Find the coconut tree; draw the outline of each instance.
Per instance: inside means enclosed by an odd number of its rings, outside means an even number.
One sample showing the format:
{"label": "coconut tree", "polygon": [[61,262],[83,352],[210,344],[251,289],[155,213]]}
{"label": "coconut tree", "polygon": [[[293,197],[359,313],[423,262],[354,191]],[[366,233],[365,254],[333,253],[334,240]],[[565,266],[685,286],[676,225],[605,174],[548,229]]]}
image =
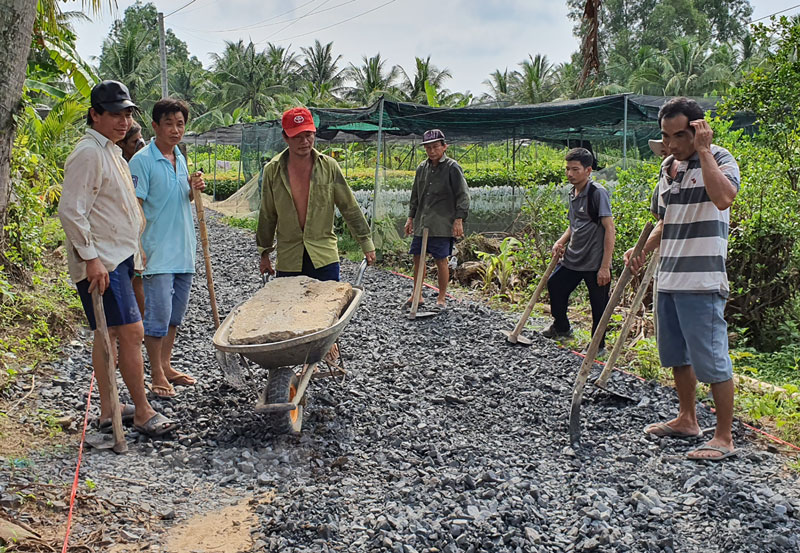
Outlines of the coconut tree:
{"label": "coconut tree", "polygon": [[160,77],[158,65],[158,59],[155,53],[147,48],[144,40],[151,31],[146,29],[132,26],[126,26],[120,31],[116,40],[109,37],[104,40],[101,55],[98,59],[99,64],[98,69],[100,76],[104,79],[112,79],[124,83],[128,88],[134,102],[139,102],[146,97],[153,95],[153,89],[157,87]]}
{"label": "coconut tree", "polygon": [[308,48],[304,47],[300,49],[304,57],[301,69],[302,77],[314,91],[314,96],[320,98],[335,94],[341,86],[345,78],[345,70],[338,67],[342,55],[333,56],[333,41],[323,45],[316,39],[314,45]]}
{"label": "coconut tree", "polygon": [[260,117],[269,112],[272,106],[272,95],[279,92],[286,92],[287,86],[275,83],[276,66],[286,63],[285,52],[280,52],[276,49],[271,50],[271,58],[264,52],[257,52],[253,41],[246,44],[241,40],[235,42],[227,41],[222,54],[212,54],[212,78],[213,82],[209,88],[209,103],[217,106],[222,113],[230,113],[240,107],[246,107],[249,114],[255,117]]}
{"label": "coconut tree", "polygon": [[298,55],[290,50],[291,46],[284,47],[270,43],[269,42],[264,52],[267,65],[268,79],[268,85],[271,87],[284,87],[288,89],[292,89],[300,83],[301,79],[300,69],[301,67]]}
{"label": "coconut tree", "polygon": [[362,56],[362,66],[356,66],[351,63],[346,74],[353,84],[347,91],[348,97],[354,101],[363,105],[371,104],[382,95],[394,99],[402,96],[395,86],[401,71],[397,66],[392,66],[389,70],[385,69],[386,60],[382,59],[379,53],[372,57]]}
{"label": "coconut tree", "polygon": [[523,104],[535,104],[550,101],[555,98],[555,89],[552,77],[553,67],[545,55],[538,54],[534,57],[529,55],[529,59],[521,61],[519,75],[513,90],[513,94],[516,101]]}
{"label": "coconut tree", "polygon": [[709,42],[701,42],[692,37],[682,37],[673,41],[665,52],[648,59],[632,74],[628,83],[630,89],[635,92],[673,96],[699,96],[709,93],[723,93],[728,90],[733,81],[732,68],[717,57]]}
{"label": "coconut tree", "polygon": [[413,75],[410,76],[401,66],[399,69],[402,74],[403,82],[401,85],[401,89],[408,101],[420,103],[427,103],[427,96],[425,83],[429,83],[433,87],[438,90],[442,88],[444,82],[448,79],[452,78],[452,74],[447,68],[439,69],[431,63],[429,55],[426,59],[415,57],[415,67]]}
{"label": "coconut tree", "polygon": [[493,101],[506,104],[513,103],[513,92],[518,76],[516,72],[509,72],[508,67],[502,71],[497,69],[490,74],[489,78],[482,82],[491,90],[482,96],[483,101]]}

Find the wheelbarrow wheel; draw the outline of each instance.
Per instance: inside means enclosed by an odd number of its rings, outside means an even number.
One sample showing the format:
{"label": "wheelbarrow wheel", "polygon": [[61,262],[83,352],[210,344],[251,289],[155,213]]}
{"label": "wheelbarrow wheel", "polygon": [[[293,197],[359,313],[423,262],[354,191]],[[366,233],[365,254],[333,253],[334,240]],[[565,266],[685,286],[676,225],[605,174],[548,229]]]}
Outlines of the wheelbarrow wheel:
{"label": "wheelbarrow wheel", "polygon": [[[275,369],[271,369],[269,373],[266,392],[268,404],[285,403],[293,401],[300,381],[293,369],[288,366]],[[302,428],[304,400],[294,410],[276,413],[272,417],[272,423],[273,431],[278,434],[298,434]]]}

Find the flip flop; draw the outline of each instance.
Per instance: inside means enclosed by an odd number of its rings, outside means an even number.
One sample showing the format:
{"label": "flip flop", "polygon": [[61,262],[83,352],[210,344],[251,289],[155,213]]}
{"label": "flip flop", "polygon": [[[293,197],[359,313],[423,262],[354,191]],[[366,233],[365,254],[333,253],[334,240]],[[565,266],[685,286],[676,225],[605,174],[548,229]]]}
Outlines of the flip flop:
{"label": "flip flop", "polygon": [[149,437],[160,437],[174,430],[180,426],[180,424],[167,418],[163,414],[157,413],[142,425],[133,425],[136,431]]}
{"label": "flip flop", "polygon": [[171,383],[169,386],[152,385],[148,383],[147,387],[149,391],[158,397],[162,399],[170,399],[176,397],[177,393]]}
{"label": "flip flop", "polygon": [[[413,299],[409,299],[403,304],[402,309],[406,310],[410,309],[413,303]],[[418,302],[418,307],[422,307],[423,306],[425,302],[423,301]]]}
{"label": "flip flop", "polygon": [[697,434],[691,434],[679,431],[674,429],[664,422],[656,422],[645,427],[644,432],[646,434],[658,437],[669,437],[686,439],[691,438],[698,438],[703,436],[702,428]]}
{"label": "flip flop", "polygon": [[167,378],[169,383],[175,386],[192,386],[196,384],[197,380],[193,377],[189,375],[182,373],[178,373],[177,375],[171,378]]}
{"label": "flip flop", "polygon": [[[727,458],[735,456],[738,454],[738,450],[734,449],[730,449],[720,446],[716,446],[705,444],[687,453],[687,459],[695,461],[710,461],[715,462],[723,460]],[[710,457],[694,457],[691,455],[701,451],[714,451],[719,453],[722,455]]]}
{"label": "flip flop", "polygon": [[[128,424],[133,423],[135,411],[135,405],[123,404],[121,410],[122,420],[123,424]],[[98,419],[98,429],[101,431],[108,431],[112,429],[112,418],[106,419]]]}

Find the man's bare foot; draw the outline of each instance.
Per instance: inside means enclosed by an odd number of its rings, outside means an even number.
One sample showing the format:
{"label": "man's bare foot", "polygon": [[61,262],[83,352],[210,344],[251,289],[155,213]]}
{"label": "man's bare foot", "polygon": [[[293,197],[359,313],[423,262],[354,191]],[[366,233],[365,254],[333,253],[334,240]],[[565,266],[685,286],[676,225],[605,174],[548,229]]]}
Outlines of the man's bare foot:
{"label": "man's bare foot", "polygon": [[737,451],[734,447],[732,440],[728,441],[720,439],[715,437],[705,444],[692,451],[687,454],[687,458],[691,460],[698,460],[719,461],[730,457],[736,455]]}
{"label": "man's bare foot", "polygon": [[647,426],[644,431],[648,434],[659,437],[676,437],[680,438],[693,437],[698,437],[702,435],[701,429],[696,421],[692,424],[680,419],[674,419],[670,421],[654,423]]}
{"label": "man's bare foot", "polygon": [[164,376],[169,383],[178,386],[192,386],[196,384],[197,380],[193,377],[184,373],[179,372],[172,368],[171,365],[167,365],[163,370]]}
{"label": "man's bare foot", "polygon": [[152,385],[148,386],[151,392],[160,398],[167,399],[175,397],[177,395],[175,390],[173,386],[168,381],[166,384],[154,382]]}

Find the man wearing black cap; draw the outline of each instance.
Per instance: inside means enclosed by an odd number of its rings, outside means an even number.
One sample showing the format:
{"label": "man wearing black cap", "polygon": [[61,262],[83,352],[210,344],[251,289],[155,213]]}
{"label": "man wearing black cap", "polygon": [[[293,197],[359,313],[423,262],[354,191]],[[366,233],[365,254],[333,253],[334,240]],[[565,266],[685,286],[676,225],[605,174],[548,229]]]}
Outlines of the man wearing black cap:
{"label": "man wearing black cap", "polygon": [[[90,128],[65,162],[63,188],[58,211],[65,232],[70,276],[75,283],[91,328],[96,330],[91,294],[96,288],[102,295],[106,320],[112,345],[116,339],[119,344],[118,360],[122,376],[135,406],[121,405],[123,420],[133,422],[139,431],[149,435],[161,435],[175,429],[176,423],[155,412],[148,402],[144,387],[142,354],[143,326],[131,283],[134,267],[134,256],[140,248],[139,238],[144,225],[144,219],[136,199],[131,175],[116,142],[123,139],[132,122],[133,103],[126,87],[117,81],[103,81],[92,89],[87,121]],[[110,390],[102,338],[96,331],[92,358],[101,399],[100,426],[111,427]]]}
{"label": "man wearing black cap", "polygon": [[[437,301],[437,308],[444,308],[446,304],[446,293],[449,277],[448,256],[452,255],[452,250],[455,239],[464,236],[463,221],[467,218],[470,202],[467,184],[461,168],[457,162],[444,154],[447,149],[444,133],[437,128],[424,132],[422,144],[428,159],[420,164],[417,169],[412,189],[409,207],[409,216],[405,225],[405,235],[414,235],[409,253],[414,256],[414,280],[420,262],[423,228],[429,228],[427,252],[431,254],[436,264],[439,291]],[[410,298],[405,305],[411,306]]]}

